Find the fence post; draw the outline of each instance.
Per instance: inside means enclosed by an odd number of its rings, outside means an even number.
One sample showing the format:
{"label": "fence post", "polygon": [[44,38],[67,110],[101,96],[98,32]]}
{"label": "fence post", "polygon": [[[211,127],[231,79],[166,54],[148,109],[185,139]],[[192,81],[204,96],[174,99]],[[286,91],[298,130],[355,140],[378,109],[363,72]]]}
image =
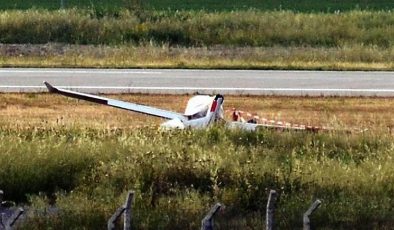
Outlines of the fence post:
{"label": "fence post", "polygon": [[213,226],[214,226],[213,222],[213,218],[215,214],[219,211],[222,205],[220,203],[216,203],[211,209],[205,217],[203,218],[202,223],[201,230],[213,230]]}
{"label": "fence post", "polygon": [[124,212],[125,208],[124,206],[120,207],[116,210],[116,211],[111,217],[108,221],[107,224],[107,229],[110,230],[115,230],[115,223],[119,218],[122,214]]}
{"label": "fence post", "polygon": [[5,229],[6,225],[6,218],[5,213],[0,213],[0,226]]}
{"label": "fence post", "polygon": [[11,230],[13,225],[14,225],[21,215],[23,214],[24,210],[23,208],[17,208],[8,219],[6,216],[7,214],[2,211],[12,211],[6,207],[11,203],[9,202],[4,201],[4,191],[0,189],[0,225],[2,228],[3,229],[7,230]]}
{"label": "fence post", "polygon": [[275,208],[277,197],[277,192],[274,190],[270,190],[270,191],[267,203],[266,212],[266,230],[270,230],[274,229],[274,218]]}
{"label": "fence post", "polygon": [[60,0],[60,5],[61,9],[64,9],[65,7],[65,1],[67,0]]}
{"label": "fence post", "polygon": [[129,191],[127,196],[126,201],[124,205],[125,210],[124,211],[124,230],[131,230],[131,213],[132,215],[131,208],[132,204],[134,195],[134,191]]}
{"label": "fence post", "polygon": [[129,191],[125,202],[124,205],[123,205],[116,210],[116,211],[107,222],[107,229],[110,230],[114,230],[116,221],[117,221],[123,213],[124,217],[124,230],[131,230],[131,207],[134,195],[134,191]]}
{"label": "fence post", "polygon": [[11,217],[6,221],[5,228],[7,230],[11,230],[13,225],[14,225],[18,218],[23,214],[24,210],[23,208],[17,208],[19,209],[15,210]]}
{"label": "fence post", "polygon": [[[6,223],[5,213],[3,213],[1,212],[0,215],[0,225],[3,229],[4,227],[5,229]],[[2,190],[0,190],[0,212],[1,210],[2,211],[3,199],[4,195],[4,191]]]}
{"label": "fence post", "polygon": [[303,230],[309,230],[311,229],[310,225],[310,221],[309,217],[321,204],[321,202],[318,198],[309,208],[304,214],[303,219]]}

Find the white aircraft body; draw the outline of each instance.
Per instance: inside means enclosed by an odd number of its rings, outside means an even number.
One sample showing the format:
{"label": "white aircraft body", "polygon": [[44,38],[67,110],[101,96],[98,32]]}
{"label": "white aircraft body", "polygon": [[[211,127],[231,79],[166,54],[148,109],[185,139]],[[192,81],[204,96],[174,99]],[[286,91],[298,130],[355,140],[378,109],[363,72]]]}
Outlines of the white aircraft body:
{"label": "white aircraft body", "polygon": [[[64,89],[57,88],[46,82],[44,82],[49,92],[60,94],[65,96],[88,101],[131,111],[167,119],[169,120],[161,124],[161,127],[165,129],[171,129],[176,128],[180,129],[191,128],[205,128],[220,120],[224,120],[224,113],[223,106],[224,98],[222,95],[218,94],[214,96],[202,95],[193,96],[188,102],[184,114],[148,106],[103,97]],[[228,127],[248,130],[253,131],[260,127],[270,128],[284,130],[284,129],[303,130],[317,131],[321,128],[309,126],[293,126],[288,123],[276,122],[257,124],[254,120],[246,121],[242,119],[239,122],[237,118],[230,122],[225,121]],[[234,110],[233,114],[238,112]]]}

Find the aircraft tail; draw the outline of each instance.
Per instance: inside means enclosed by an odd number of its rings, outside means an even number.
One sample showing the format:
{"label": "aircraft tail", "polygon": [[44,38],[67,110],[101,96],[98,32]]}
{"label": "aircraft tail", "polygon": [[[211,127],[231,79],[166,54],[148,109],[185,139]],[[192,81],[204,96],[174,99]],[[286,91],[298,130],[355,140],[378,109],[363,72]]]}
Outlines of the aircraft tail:
{"label": "aircraft tail", "polygon": [[223,105],[224,98],[222,95],[218,94],[217,94],[214,99],[206,116],[209,120],[209,123],[218,119],[221,117],[222,103]]}

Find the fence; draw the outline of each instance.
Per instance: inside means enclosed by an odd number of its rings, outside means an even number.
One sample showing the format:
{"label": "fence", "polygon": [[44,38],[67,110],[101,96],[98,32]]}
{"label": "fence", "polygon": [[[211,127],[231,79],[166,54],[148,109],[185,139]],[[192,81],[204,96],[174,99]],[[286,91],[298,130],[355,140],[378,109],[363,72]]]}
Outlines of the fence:
{"label": "fence", "polygon": [[[114,214],[110,217],[107,223],[107,230],[116,230],[116,224],[123,214],[123,230],[132,230],[132,206],[134,195],[134,191],[129,191],[124,204],[116,210]],[[4,193],[0,189],[0,230],[4,229],[7,230],[12,230],[12,228],[24,212],[23,208],[19,208],[13,209],[9,208],[9,202],[3,201],[3,197]],[[275,229],[275,213],[277,197],[277,193],[275,190],[271,190],[268,199],[266,209],[266,230],[271,230]],[[216,203],[209,211],[201,221],[201,230],[214,230],[214,218],[224,206],[220,203]],[[310,230],[311,226],[310,215],[320,206],[321,202],[320,200],[316,200],[304,214],[303,217],[303,230]]]}
{"label": "fence", "polygon": [[[134,191],[129,191],[126,200],[125,204],[118,208],[108,221],[107,226],[109,230],[115,230],[116,223],[120,218],[123,213],[123,230],[131,230],[132,228],[131,222],[132,206],[132,202],[134,195]],[[275,190],[271,190],[268,199],[266,209],[266,221],[265,219],[266,226],[266,230],[271,230],[275,229],[275,213],[277,197],[277,193]],[[216,203],[201,221],[201,230],[214,230],[214,218],[221,209],[223,205],[220,203]],[[311,224],[310,217],[315,210],[321,205],[321,201],[318,198],[303,215],[303,230],[311,230]]]}
{"label": "fence", "polygon": [[4,192],[0,189],[0,229],[11,230],[14,225],[19,218],[24,212],[24,209],[20,208],[16,208],[15,210],[9,208],[12,204],[11,202],[3,201]]}

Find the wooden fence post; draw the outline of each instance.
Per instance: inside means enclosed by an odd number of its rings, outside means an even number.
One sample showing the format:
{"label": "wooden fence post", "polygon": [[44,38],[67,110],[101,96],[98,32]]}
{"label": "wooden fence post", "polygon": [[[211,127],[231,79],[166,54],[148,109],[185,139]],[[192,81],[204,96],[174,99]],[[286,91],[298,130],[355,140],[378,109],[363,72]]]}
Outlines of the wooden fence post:
{"label": "wooden fence post", "polygon": [[107,229],[110,230],[115,230],[115,225],[116,221],[117,221],[124,211],[125,210],[124,206],[121,207],[116,210],[116,211],[111,217],[108,221],[107,224]]}
{"label": "wooden fence post", "polygon": [[270,191],[267,203],[266,212],[266,230],[270,230],[274,229],[274,216],[276,203],[277,197],[277,192],[274,190],[270,190]]}
{"label": "wooden fence post", "polygon": [[0,226],[5,229],[6,223],[6,218],[5,213],[0,213]]}
{"label": "wooden fence post", "polygon": [[4,201],[4,191],[2,190],[0,190],[0,212],[1,210],[0,217],[0,225],[3,229],[7,230],[11,230],[13,226],[19,218],[24,212],[24,209],[22,208],[17,208],[8,219],[6,216],[6,213],[3,213],[3,211],[9,212],[13,209],[8,209],[7,206],[12,203]]}
{"label": "wooden fence post", "polygon": [[24,210],[25,209],[19,208],[16,210],[15,210],[11,217],[6,221],[5,226],[5,230],[12,230],[12,227],[21,215],[23,214]]}
{"label": "wooden fence post", "polygon": [[4,196],[4,191],[2,190],[0,190],[0,206],[2,204]]}
{"label": "wooden fence post", "polygon": [[132,203],[134,195],[134,191],[129,191],[125,202],[121,207],[116,210],[116,211],[107,222],[107,229],[110,230],[114,230],[116,222],[120,217],[123,213],[124,221],[124,225],[123,229],[126,230],[131,230],[131,211]]}
{"label": "wooden fence post", "polygon": [[309,216],[321,205],[321,202],[318,198],[309,208],[304,214],[303,219],[303,230],[309,230],[311,229]]}
{"label": "wooden fence post", "polygon": [[129,191],[127,196],[126,201],[124,205],[125,210],[124,211],[124,230],[131,230],[131,214],[132,216],[131,208],[133,200],[134,195],[134,191]]}
{"label": "wooden fence post", "polygon": [[213,218],[215,214],[219,211],[222,205],[220,203],[216,203],[211,209],[205,217],[203,218],[202,223],[201,230],[213,230],[213,226],[214,226],[213,222]]}

